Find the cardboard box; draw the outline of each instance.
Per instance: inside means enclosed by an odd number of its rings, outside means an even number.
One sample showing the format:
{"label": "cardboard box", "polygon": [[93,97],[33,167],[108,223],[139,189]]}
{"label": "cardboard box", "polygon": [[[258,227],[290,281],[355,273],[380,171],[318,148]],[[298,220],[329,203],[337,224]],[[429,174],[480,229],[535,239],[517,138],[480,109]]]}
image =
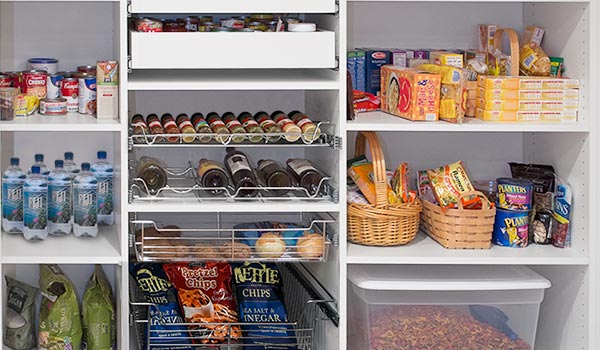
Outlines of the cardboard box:
{"label": "cardboard box", "polygon": [[408,61],[407,52],[406,50],[394,49],[395,50],[391,50],[392,56],[391,64],[395,66],[404,67],[408,67]]}
{"label": "cardboard box", "polygon": [[484,121],[503,122],[573,122],[577,120],[577,110],[549,111],[490,111],[481,109],[477,109],[476,114],[477,118]]}
{"label": "cardboard box", "polygon": [[487,89],[496,89],[519,90],[549,90],[572,89],[579,89],[579,80],[575,79],[551,77],[519,77],[497,76],[480,76],[478,79],[478,86]]}
{"label": "cardboard box", "polygon": [[494,37],[498,26],[493,24],[479,24],[478,27],[479,38],[478,45],[478,50],[485,52],[493,53],[494,45]]}
{"label": "cardboard box", "polygon": [[555,100],[513,100],[503,99],[501,100],[477,99],[477,108],[492,111],[560,111],[570,109],[578,109],[578,102],[570,100],[565,101]]}
{"label": "cardboard box", "polygon": [[425,73],[413,68],[407,68],[392,66],[384,66],[382,69],[381,103],[383,111],[398,116],[415,121],[437,121],[439,117],[439,110],[441,78],[438,74]]}
{"label": "cardboard box", "polygon": [[382,66],[390,64],[391,60],[391,52],[387,50],[369,49],[364,49],[365,53],[365,69],[366,73],[365,86],[365,91],[370,93],[374,95],[378,95],[380,91],[381,85],[381,68]]}
{"label": "cardboard box", "polygon": [[541,46],[541,43],[544,35],[544,31],[545,30],[540,27],[532,26],[527,26],[524,32],[521,40],[520,45],[523,46],[529,43],[533,43],[537,45],[537,46]]}
{"label": "cardboard box", "polygon": [[106,61],[97,61],[96,79],[97,97],[97,119],[118,119],[119,113],[119,63],[116,61]]}
{"label": "cardboard box", "polygon": [[430,53],[430,62],[434,64],[443,65],[453,66],[459,68],[464,68],[463,55],[456,53],[452,53],[444,51],[434,51]]}
{"label": "cardboard box", "polygon": [[407,59],[422,59],[429,60],[430,56],[429,55],[429,50],[425,49],[407,49],[406,51],[407,55]]}
{"label": "cardboard box", "polygon": [[577,89],[549,90],[520,90],[498,89],[486,89],[482,87],[478,87],[476,97],[479,98],[493,100],[507,99],[518,100],[546,100],[569,101],[578,101],[579,94]]}
{"label": "cardboard box", "polygon": [[357,90],[357,80],[356,59],[356,55],[357,51],[348,51],[347,54],[347,69],[350,75],[352,83],[352,86],[353,90]]}
{"label": "cardboard box", "polygon": [[464,53],[464,64],[466,65],[467,62],[471,60],[475,60],[483,63],[487,63],[487,53],[484,51],[482,51],[470,49],[471,50],[465,50]]}

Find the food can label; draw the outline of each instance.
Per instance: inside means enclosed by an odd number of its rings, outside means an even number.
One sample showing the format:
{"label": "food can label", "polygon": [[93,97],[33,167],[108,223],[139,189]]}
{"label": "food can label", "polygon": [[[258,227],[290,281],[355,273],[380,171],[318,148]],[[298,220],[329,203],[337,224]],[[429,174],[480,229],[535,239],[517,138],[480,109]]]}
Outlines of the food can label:
{"label": "food can label", "polygon": [[55,99],[60,98],[62,81],[65,78],[61,75],[49,75],[47,78],[47,98],[51,99]]}
{"label": "food can label", "polygon": [[71,216],[71,196],[70,181],[60,181],[60,183],[49,185],[48,219],[50,221],[57,224],[64,223],[69,223]]}
{"label": "food can label", "polygon": [[29,189],[24,191],[23,203],[24,225],[30,229],[35,230],[46,228],[47,224],[47,187],[41,187],[38,189]]}
{"label": "food can label", "polygon": [[97,198],[98,210],[98,214],[103,215],[108,215],[112,214],[113,210],[113,175],[102,175],[95,173],[98,181],[98,189]]}
{"label": "food can label", "polygon": [[208,122],[207,124],[206,120],[199,118],[194,126],[196,130],[200,130],[202,127],[207,126],[208,126]]}
{"label": "food can label", "polygon": [[85,76],[79,78],[78,85],[78,112],[82,114],[96,114],[96,78],[93,76]]}
{"label": "food can label", "polygon": [[10,76],[6,76],[2,75],[4,76],[0,76],[0,87],[12,87],[13,85],[13,78]]}
{"label": "food can label", "polygon": [[526,247],[528,244],[528,236],[529,220],[528,211],[512,211],[500,209],[497,209],[495,221],[494,225],[493,238],[494,243],[501,246],[514,247]]}
{"label": "food can label", "polygon": [[193,128],[193,126],[190,121],[186,120],[182,121],[179,125],[179,127],[182,131],[184,128],[191,127]]}
{"label": "food can label", "polygon": [[231,129],[231,128],[236,127],[242,126],[242,124],[238,121],[235,119],[230,119],[226,124],[227,127]]}
{"label": "food can label", "polygon": [[90,186],[74,187],[74,202],[73,206],[74,218],[74,223],[80,226],[95,226],[97,223],[97,203],[96,184]]}
{"label": "food can label", "polygon": [[11,183],[6,181],[2,183],[2,217],[9,221],[23,221],[23,187],[22,183]]}
{"label": "food can label", "polygon": [[314,125],[314,124],[309,118],[305,117],[301,119],[296,121],[296,123],[299,127],[304,128],[304,126],[308,124],[309,126],[310,124]]}
{"label": "food can label", "polygon": [[78,112],[78,79],[63,79],[61,86],[61,97],[67,99],[67,112]]}
{"label": "food can label", "polygon": [[533,184],[529,181],[516,179],[506,179],[502,178],[497,180],[498,182],[497,188],[498,190],[498,207],[503,209],[514,210],[531,210],[531,205],[533,188]]}
{"label": "food can label", "polygon": [[46,88],[47,78],[45,73],[29,72],[23,73],[23,93],[27,95],[35,96],[39,99],[45,99],[47,90]]}
{"label": "food can label", "polygon": [[266,128],[267,128],[273,125],[275,125],[277,124],[266,115],[264,115],[260,117],[257,120],[261,127]]}

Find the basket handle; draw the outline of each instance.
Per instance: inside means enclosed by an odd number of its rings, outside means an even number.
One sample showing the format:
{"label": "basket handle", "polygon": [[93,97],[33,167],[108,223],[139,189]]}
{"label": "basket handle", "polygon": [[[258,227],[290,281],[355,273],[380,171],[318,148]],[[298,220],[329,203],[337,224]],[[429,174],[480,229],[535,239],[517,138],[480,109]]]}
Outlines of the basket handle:
{"label": "basket handle", "polygon": [[501,28],[496,30],[494,38],[494,49],[501,50],[502,43],[503,39],[503,34],[507,33],[510,45],[510,55],[511,59],[510,76],[519,76],[519,56],[520,52],[518,35],[516,31],[510,28]]}
{"label": "basket handle", "polygon": [[470,191],[462,193],[459,197],[458,202],[458,209],[463,210],[464,208],[462,199],[473,196],[478,197],[482,199],[482,207],[481,211],[486,210],[490,207],[490,203],[487,197],[482,192],[478,191]]}
{"label": "basket handle", "polygon": [[388,190],[386,168],[384,157],[379,138],[376,132],[368,131],[362,131],[357,134],[355,145],[355,157],[365,155],[367,142],[370,146],[371,159],[373,167],[376,201],[376,207],[382,207],[388,205]]}

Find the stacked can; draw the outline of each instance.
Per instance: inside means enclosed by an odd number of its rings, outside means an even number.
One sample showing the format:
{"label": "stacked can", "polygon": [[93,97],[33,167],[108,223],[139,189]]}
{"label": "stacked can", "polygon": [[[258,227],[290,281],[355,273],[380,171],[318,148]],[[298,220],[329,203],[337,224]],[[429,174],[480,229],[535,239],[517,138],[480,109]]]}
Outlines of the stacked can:
{"label": "stacked can", "polygon": [[497,208],[492,241],[499,246],[516,247],[527,247],[529,238],[529,215],[532,208],[532,203],[533,183],[527,180],[512,178],[501,178],[497,179],[498,192],[497,197]]}

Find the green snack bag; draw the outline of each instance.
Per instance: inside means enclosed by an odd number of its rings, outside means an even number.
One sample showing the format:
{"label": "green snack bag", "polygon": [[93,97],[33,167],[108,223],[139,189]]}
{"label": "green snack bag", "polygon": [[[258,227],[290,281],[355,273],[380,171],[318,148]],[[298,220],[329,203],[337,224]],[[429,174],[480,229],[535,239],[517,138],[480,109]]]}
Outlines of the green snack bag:
{"label": "green snack bag", "polygon": [[39,289],[6,276],[5,277],[7,289],[6,322],[4,336],[4,345],[15,350],[29,350],[35,347],[36,343],[35,338],[35,312],[34,308]]}
{"label": "green snack bag", "polygon": [[112,349],[116,341],[115,301],[113,295],[112,289],[101,265],[96,265],[95,269],[86,286],[86,290],[83,297],[82,311],[83,321],[83,330],[84,340],[87,344],[87,350],[108,350]]}
{"label": "green snack bag", "polygon": [[58,265],[40,265],[40,275],[39,282],[42,296],[42,300],[40,310],[40,318],[38,330],[38,350],[81,350],[82,330],[80,312],[75,289],[68,277],[64,274]]}

